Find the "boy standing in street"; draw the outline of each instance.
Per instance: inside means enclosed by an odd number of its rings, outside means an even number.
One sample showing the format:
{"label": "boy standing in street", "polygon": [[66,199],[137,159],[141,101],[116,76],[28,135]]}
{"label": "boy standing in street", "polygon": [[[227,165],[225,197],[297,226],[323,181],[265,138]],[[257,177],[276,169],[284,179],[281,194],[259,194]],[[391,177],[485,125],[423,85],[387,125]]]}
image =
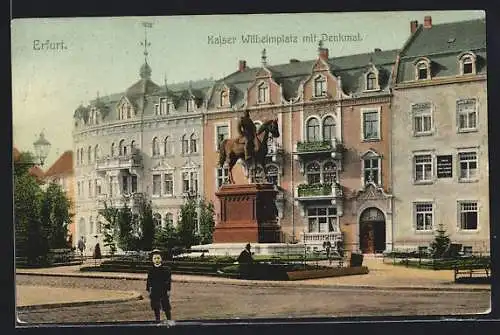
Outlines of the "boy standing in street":
{"label": "boy standing in street", "polygon": [[160,323],[160,310],[163,310],[166,316],[167,322],[170,322],[171,318],[170,292],[171,290],[171,272],[169,267],[163,265],[160,250],[156,249],[152,251],[152,257],[153,267],[148,272],[146,287],[146,289],[149,293],[151,303],[151,307],[155,314],[155,320]]}

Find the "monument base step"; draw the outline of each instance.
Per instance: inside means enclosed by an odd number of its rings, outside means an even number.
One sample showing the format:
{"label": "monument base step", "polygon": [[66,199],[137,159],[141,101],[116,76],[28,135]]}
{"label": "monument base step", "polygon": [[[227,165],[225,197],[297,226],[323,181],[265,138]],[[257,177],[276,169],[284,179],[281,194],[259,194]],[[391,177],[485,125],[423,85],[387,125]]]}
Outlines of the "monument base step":
{"label": "monument base step", "polygon": [[[296,255],[304,255],[304,244],[299,243],[297,244],[275,243],[251,243],[251,252],[255,255],[277,256]],[[244,243],[218,243],[203,245],[192,246],[191,249],[192,253],[188,255],[195,257],[199,256],[203,251],[206,256],[238,256],[245,247],[247,242]]]}

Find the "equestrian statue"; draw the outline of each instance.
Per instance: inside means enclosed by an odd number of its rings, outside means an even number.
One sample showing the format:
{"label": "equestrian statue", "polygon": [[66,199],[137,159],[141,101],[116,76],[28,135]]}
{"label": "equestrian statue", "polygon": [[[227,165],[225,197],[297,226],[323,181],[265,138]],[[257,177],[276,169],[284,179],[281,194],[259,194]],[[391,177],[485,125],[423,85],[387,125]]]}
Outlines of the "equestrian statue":
{"label": "equestrian statue", "polygon": [[258,165],[264,167],[265,163],[265,158],[268,152],[268,146],[267,146],[269,135],[275,138],[280,137],[277,118],[265,121],[257,130],[255,125],[250,116],[248,110],[245,110],[244,114],[240,119],[238,125],[238,130],[240,134],[237,138],[225,139],[219,143],[219,167],[223,168],[227,166],[229,171],[229,183],[234,184],[234,180],[232,174],[232,169],[238,160],[242,159],[248,173],[251,177],[253,183],[255,180],[255,172]]}

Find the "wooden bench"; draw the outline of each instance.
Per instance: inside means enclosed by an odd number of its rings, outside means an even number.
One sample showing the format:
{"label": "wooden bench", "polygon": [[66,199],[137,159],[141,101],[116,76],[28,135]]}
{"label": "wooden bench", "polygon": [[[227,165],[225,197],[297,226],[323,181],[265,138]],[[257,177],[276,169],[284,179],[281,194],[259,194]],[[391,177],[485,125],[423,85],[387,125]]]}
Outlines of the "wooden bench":
{"label": "wooden bench", "polygon": [[491,268],[490,264],[456,264],[454,267],[454,280],[456,281],[461,278],[468,278],[470,279],[478,277],[484,278],[485,276],[488,280],[490,278]]}

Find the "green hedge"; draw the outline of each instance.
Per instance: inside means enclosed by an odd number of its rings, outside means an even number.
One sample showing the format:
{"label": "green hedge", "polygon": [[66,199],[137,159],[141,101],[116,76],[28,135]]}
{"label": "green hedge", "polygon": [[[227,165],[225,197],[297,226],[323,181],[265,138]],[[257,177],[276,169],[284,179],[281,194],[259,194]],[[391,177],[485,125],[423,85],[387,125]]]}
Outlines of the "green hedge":
{"label": "green hedge", "polygon": [[453,259],[424,259],[420,260],[416,259],[403,259],[394,264],[404,266],[437,270],[452,270],[456,268],[456,267],[461,268],[465,267],[470,268],[482,268],[491,264],[490,257],[471,257],[473,258]]}

